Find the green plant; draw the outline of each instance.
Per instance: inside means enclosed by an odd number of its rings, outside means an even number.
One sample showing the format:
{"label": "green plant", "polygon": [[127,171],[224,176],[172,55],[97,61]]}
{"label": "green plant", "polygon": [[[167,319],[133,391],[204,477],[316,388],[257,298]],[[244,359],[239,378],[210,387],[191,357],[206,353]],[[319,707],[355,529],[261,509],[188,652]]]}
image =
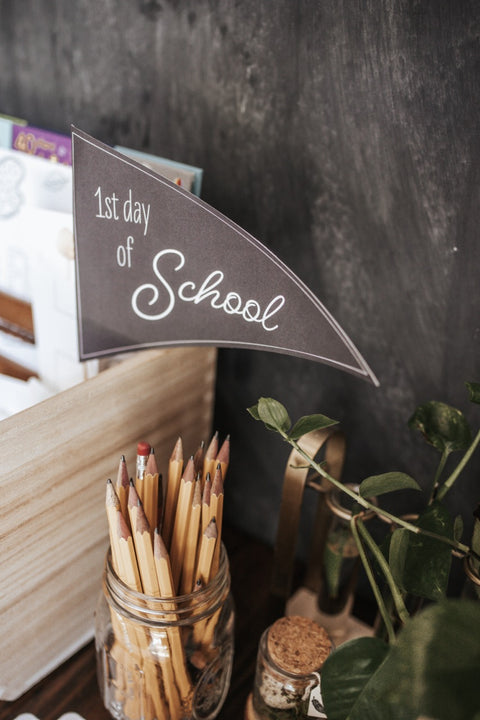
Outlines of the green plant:
{"label": "green plant", "polygon": [[[430,402],[417,408],[409,421],[409,426],[420,431],[427,441],[440,452],[440,460],[422,510],[414,522],[398,516],[371,502],[369,498],[403,490],[423,491],[414,479],[403,472],[390,472],[364,479],[357,491],[332,478],[323,465],[303,451],[298,442],[305,433],[335,425],[336,421],[319,414],[302,417],[293,426],[285,406],[271,398],[260,398],[257,404],[248,410],[252,416],[277,433],[303,456],[307,464],[357,503],[358,511],[353,514],[350,526],[386,629],[387,641],[377,637],[354,640],[344,644],[328,659],[322,672],[322,687],[329,720],[374,719],[416,720],[421,715],[439,720],[480,720],[480,695],[476,692],[480,673],[480,602],[446,598],[453,550],[462,557],[468,557],[475,572],[480,570],[480,512],[476,513],[471,544],[462,543],[463,519],[451,517],[445,499],[480,442],[480,429],[473,437],[467,421],[460,411],[444,403]],[[381,549],[366,527],[361,514],[368,509],[387,520],[395,528]],[[405,601],[409,594],[429,601],[429,606],[411,618]],[[447,460],[450,453],[463,450],[463,456],[453,471],[446,475]],[[467,383],[471,402],[480,403],[480,383]],[[383,587],[378,581],[379,572],[384,579]]]}

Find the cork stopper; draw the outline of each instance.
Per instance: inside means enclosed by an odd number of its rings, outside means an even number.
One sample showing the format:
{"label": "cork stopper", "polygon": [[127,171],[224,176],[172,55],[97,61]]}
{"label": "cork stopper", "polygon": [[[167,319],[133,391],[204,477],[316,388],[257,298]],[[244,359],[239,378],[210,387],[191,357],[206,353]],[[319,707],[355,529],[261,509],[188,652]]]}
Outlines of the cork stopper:
{"label": "cork stopper", "polygon": [[330,653],[332,648],[330,639],[325,629],[312,620],[301,616],[291,616],[281,618],[272,625],[268,632],[267,647],[269,655],[275,664],[281,669],[294,675],[305,675],[319,670]]}

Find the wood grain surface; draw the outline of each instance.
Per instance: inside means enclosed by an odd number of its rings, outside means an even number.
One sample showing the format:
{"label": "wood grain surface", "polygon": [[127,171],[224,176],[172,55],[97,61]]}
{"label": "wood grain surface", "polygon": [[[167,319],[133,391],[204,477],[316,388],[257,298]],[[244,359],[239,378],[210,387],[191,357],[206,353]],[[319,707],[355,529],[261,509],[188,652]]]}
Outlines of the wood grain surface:
{"label": "wood grain surface", "polygon": [[100,587],[108,536],[105,508],[105,486],[107,478],[116,478],[120,455],[125,454],[130,474],[134,476],[137,442],[146,439],[154,448],[164,477],[168,460],[178,436],[182,436],[186,454],[194,452],[200,443],[211,436],[216,350],[212,349],[189,348],[140,353],[91,379],[2,422],[0,441],[0,517],[2,561],[0,565],[0,614],[4,637],[0,665],[0,698],[14,699],[88,641],[93,635],[94,611]]}

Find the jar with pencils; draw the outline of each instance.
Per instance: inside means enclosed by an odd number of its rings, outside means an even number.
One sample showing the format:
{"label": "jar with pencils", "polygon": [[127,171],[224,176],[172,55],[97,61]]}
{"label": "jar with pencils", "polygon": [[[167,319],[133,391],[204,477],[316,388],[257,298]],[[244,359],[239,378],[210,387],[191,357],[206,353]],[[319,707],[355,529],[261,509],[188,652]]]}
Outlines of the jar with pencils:
{"label": "jar with pencils", "polygon": [[147,443],[138,443],[136,480],[129,479],[124,456],[120,462],[116,484],[109,479],[106,486],[106,507],[110,538],[103,576],[103,587],[97,604],[95,631],[98,681],[105,707],[116,720],[212,720],[218,715],[228,691],[233,661],[234,617],[228,557],[221,539],[224,479],[226,471],[225,453],[213,451],[215,438],[205,453],[202,445],[184,466],[179,438],[170,459],[165,497],[153,450]]}
{"label": "jar with pencils", "polygon": [[215,718],[222,705],[229,687],[233,657],[233,628],[234,616],[227,553],[222,545],[219,569],[212,581],[192,593],[172,598],[153,597],[133,590],[119,578],[112,567],[111,554],[107,556],[104,573],[103,588],[96,610],[96,636],[97,668],[100,690],[106,707],[114,718],[121,720],[180,720],[188,719],[203,720]]}

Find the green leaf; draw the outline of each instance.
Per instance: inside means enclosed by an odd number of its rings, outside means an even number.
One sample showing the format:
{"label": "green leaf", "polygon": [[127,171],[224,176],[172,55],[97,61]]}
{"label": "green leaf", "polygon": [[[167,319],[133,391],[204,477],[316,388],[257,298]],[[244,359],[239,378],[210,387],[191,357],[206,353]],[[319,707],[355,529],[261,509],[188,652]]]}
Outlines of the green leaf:
{"label": "green leaf", "polygon": [[432,445],[441,452],[467,449],[472,439],[471,431],[467,421],[461,411],[444,403],[432,401],[418,407],[408,422],[410,428],[419,430],[423,435],[428,443]]}
{"label": "green leaf", "polygon": [[480,383],[474,382],[466,382],[466,385],[469,392],[469,398],[472,402],[480,404]]}
{"label": "green leaf", "polygon": [[338,421],[331,419],[324,415],[320,414],[315,414],[301,417],[295,424],[289,434],[291,439],[297,440],[307,433],[317,430],[326,428],[339,423]]}
{"label": "green leaf", "polygon": [[343,644],[329,656],[322,668],[322,695],[327,715],[330,720],[344,720],[348,717],[351,710],[365,686],[384,660],[388,653],[388,646],[382,639],[371,637],[363,637]]}
{"label": "green leaf", "polygon": [[[407,622],[385,659],[365,687],[349,713],[349,720],[416,720],[420,715],[439,720],[472,720],[480,711],[480,694],[477,689],[480,675],[480,603],[455,599],[432,605],[419,613]],[[344,679],[328,677],[328,689],[322,672],[322,693],[329,698],[344,687]],[[334,720],[344,720],[347,716],[336,715]]]}
{"label": "green leaf", "polygon": [[363,480],[359,488],[359,492],[362,497],[367,498],[402,489],[412,489],[421,491],[421,488],[415,480],[407,474],[399,472],[390,472],[383,474],[369,477]]}
{"label": "green leaf", "polygon": [[286,433],[291,426],[291,422],[286,409],[281,403],[274,399],[270,398],[260,398],[256,406],[252,406],[248,410],[253,417],[262,421],[268,429],[280,432]]}
{"label": "green leaf", "polygon": [[256,404],[246,409],[255,420],[260,420],[260,417],[258,411],[258,404]]}
{"label": "green leaf", "polygon": [[[439,600],[445,597],[452,559],[450,546],[433,538],[407,531],[408,535],[407,540],[398,533],[397,538],[402,556],[394,558],[396,571],[398,573],[403,556],[403,574],[397,580],[404,590],[412,595],[432,600]],[[453,538],[453,522],[450,515],[445,507],[439,503],[433,503],[421,514],[415,524],[427,531]],[[408,546],[405,550],[404,544],[408,539]]]}

